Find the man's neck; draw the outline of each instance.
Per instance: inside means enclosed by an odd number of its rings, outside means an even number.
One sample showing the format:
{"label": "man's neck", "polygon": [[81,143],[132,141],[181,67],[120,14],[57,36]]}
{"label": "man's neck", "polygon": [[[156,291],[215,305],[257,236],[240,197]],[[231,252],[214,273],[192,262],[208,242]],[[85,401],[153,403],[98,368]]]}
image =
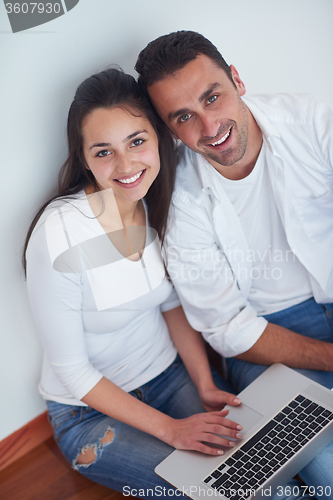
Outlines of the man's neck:
{"label": "man's neck", "polygon": [[224,177],[231,180],[239,180],[248,176],[252,171],[255,165],[261,150],[263,139],[262,133],[252,114],[248,111],[248,134],[246,151],[243,157],[236,163],[230,166],[224,166],[206,157],[207,161]]}

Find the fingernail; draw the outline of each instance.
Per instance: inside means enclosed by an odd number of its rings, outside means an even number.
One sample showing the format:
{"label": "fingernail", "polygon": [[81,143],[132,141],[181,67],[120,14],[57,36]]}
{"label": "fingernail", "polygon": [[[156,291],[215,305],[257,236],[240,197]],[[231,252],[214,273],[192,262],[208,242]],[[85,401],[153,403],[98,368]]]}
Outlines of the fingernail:
{"label": "fingernail", "polygon": [[234,447],[235,445],[236,444],[232,441],[230,441],[229,444],[230,447]]}
{"label": "fingernail", "polygon": [[242,439],[242,434],[238,433],[236,434],[236,438],[240,439],[241,437]]}
{"label": "fingernail", "polygon": [[221,450],[217,450],[217,454],[219,455],[223,455],[224,453],[225,452]]}
{"label": "fingernail", "polygon": [[244,428],[242,426],[238,424],[237,426],[237,430],[241,430]]}
{"label": "fingernail", "polygon": [[241,402],[242,401],[238,398],[235,398],[233,402],[236,404],[240,404]]}

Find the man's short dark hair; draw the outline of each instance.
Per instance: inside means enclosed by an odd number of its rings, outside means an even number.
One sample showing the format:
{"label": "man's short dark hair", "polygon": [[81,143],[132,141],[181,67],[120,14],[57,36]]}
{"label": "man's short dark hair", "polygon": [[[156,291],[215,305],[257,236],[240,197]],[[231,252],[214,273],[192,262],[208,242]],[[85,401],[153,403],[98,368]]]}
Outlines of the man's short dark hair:
{"label": "man's short dark hair", "polygon": [[226,72],[227,75],[234,85],[230,68],[216,47],[207,39],[202,35],[196,32],[183,30],[159,37],[148,44],[140,53],[136,63],[135,68],[139,75],[138,81],[143,91],[147,93],[147,87],[182,68],[197,57],[200,54],[207,56]]}

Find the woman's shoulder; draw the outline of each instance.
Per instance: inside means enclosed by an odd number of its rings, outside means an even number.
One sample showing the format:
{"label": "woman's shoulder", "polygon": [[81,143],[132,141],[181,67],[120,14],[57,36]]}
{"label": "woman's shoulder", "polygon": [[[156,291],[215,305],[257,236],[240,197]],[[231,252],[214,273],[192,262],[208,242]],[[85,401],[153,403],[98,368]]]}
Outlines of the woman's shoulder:
{"label": "woman's shoulder", "polygon": [[59,197],[52,200],[47,204],[36,224],[33,233],[39,230],[42,226],[55,229],[64,228],[64,223],[74,219],[77,223],[83,216],[88,217],[90,216],[89,209],[89,205],[84,190],[76,194]]}
{"label": "woman's shoulder", "polygon": [[64,273],[82,273],[82,267],[80,249],[80,245],[93,241],[99,226],[96,222],[96,217],[92,212],[84,190],[76,195],[60,197],[53,200],[47,205],[38,221],[30,238],[27,250],[27,261],[39,260],[50,263],[55,270]]}
{"label": "woman's shoulder", "polygon": [[28,253],[34,248],[41,250],[42,245],[51,248],[57,248],[62,243],[68,245],[74,239],[78,239],[86,238],[87,232],[89,232],[89,223],[94,217],[90,210],[84,190],[74,195],[59,197],[54,199],[46,206],[38,220],[32,232],[27,249]]}

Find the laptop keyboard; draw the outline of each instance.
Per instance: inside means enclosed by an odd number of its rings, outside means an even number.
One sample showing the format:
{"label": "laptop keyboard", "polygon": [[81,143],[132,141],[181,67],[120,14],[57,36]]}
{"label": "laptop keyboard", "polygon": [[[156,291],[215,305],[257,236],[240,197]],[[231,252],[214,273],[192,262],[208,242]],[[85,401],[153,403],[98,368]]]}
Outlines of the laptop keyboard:
{"label": "laptop keyboard", "polygon": [[202,481],[228,498],[235,500],[249,497],[283,465],[290,459],[330,422],[333,418],[333,413],[300,394],[240,448]]}

